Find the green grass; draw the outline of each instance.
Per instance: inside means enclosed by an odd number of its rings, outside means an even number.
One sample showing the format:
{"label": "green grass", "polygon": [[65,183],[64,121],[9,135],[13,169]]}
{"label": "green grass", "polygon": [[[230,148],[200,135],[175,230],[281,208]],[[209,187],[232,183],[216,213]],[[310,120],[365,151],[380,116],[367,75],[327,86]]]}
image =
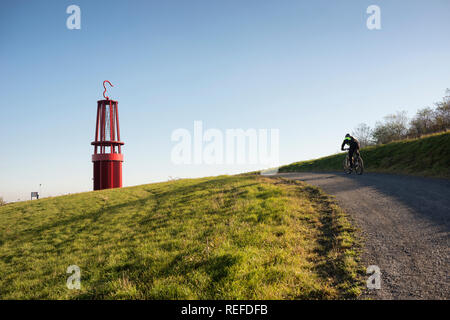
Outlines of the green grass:
{"label": "green grass", "polygon": [[[431,135],[423,138],[393,142],[385,145],[368,147],[361,150],[361,155],[364,161],[365,171],[406,174],[434,177],[446,178],[450,178],[450,132]],[[279,172],[323,171],[341,171],[346,153],[343,153],[308,161],[303,161],[280,167]]]}
{"label": "green grass", "polygon": [[[248,174],[244,175],[181,180],[125,188],[84,193],[10,204],[0,208],[0,299],[321,299],[354,298],[360,293],[362,282],[362,270],[359,263],[359,245],[355,240],[354,231],[345,215],[332,200],[318,189],[299,182]],[[81,267],[81,290],[69,290],[66,286],[67,277],[66,270],[70,264]]]}

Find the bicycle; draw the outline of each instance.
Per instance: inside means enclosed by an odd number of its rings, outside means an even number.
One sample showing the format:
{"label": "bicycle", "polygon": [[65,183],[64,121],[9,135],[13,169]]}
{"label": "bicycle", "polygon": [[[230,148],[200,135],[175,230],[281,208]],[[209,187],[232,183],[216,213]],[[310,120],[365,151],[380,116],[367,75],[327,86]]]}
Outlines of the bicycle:
{"label": "bicycle", "polygon": [[[358,150],[353,153],[353,161],[355,173],[359,175],[362,175],[364,168],[363,160]],[[352,170],[350,167],[350,163],[348,153],[347,154],[343,163],[344,172],[348,174],[352,174]],[[346,148],[345,150],[346,152],[350,149]]]}

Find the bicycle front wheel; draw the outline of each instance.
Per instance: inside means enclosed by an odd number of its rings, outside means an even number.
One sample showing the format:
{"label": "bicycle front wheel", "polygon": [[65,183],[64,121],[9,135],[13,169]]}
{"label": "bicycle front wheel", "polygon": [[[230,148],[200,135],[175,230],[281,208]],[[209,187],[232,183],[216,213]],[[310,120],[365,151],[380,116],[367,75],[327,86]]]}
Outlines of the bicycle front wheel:
{"label": "bicycle front wheel", "polygon": [[344,160],[343,163],[343,168],[345,173],[347,174],[351,173],[350,168],[350,164],[349,160],[348,155],[347,155]]}

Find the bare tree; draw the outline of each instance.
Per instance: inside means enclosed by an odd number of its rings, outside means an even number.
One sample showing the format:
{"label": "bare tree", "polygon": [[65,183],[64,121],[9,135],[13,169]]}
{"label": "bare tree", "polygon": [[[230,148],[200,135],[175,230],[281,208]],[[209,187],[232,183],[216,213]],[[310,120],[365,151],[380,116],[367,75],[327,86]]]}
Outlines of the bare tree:
{"label": "bare tree", "polygon": [[407,116],[406,111],[400,111],[395,114],[391,114],[384,117],[384,122],[377,122],[373,134],[373,136],[377,144],[383,144],[391,142],[391,141],[400,140],[406,137],[408,130],[408,120]]}
{"label": "bare tree", "polygon": [[417,112],[415,117],[411,121],[409,130],[410,136],[415,137],[419,137],[425,134],[428,134],[435,131],[436,122],[435,120],[436,116],[435,115],[435,111],[428,107],[423,109],[422,109]]}
{"label": "bare tree", "polygon": [[373,135],[372,129],[368,125],[364,123],[361,123],[357,126],[356,126],[352,132],[352,135],[358,139],[362,148],[373,144],[372,137],[372,133]]}
{"label": "bare tree", "polygon": [[447,95],[444,97],[442,102],[440,102],[436,103],[435,117],[435,121],[436,131],[445,131],[450,130],[450,89],[447,89],[446,92]]}
{"label": "bare tree", "polygon": [[[378,144],[384,144],[392,141],[399,140],[409,137],[419,137],[426,134],[448,131],[450,130],[450,89],[446,89],[446,93],[441,102],[434,103],[436,107],[435,109],[428,107],[419,110],[411,121],[408,121],[407,115],[405,111],[398,112],[384,117],[384,120],[376,123],[375,128],[371,131],[373,140]],[[364,133],[370,128],[366,128],[364,124],[360,124],[355,130],[353,134],[363,141]]]}

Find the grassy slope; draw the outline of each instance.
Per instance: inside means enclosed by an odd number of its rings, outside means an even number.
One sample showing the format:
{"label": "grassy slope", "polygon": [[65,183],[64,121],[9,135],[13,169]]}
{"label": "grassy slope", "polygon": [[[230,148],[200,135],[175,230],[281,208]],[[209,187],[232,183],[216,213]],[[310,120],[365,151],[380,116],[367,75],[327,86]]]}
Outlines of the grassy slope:
{"label": "grassy slope", "polygon": [[[433,135],[418,139],[400,141],[390,143],[385,145],[368,147],[361,150],[361,154],[364,161],[365,171],[410,174],[435,177],[450,178],[450,132]],[[279,172],[285,172],[308,171],[329,171],[342,170],[342,164],[345,157],[345,153],[339,154],[313,160],[299,162],[280,167]]]}
{"label": "grassy slope", "polygon": [[[354,232],[343,213],[332,200],[317,189],[299,182],[247,174],[243,175],[173,181],[112,190],[106,190],[11,204],[0,207],[0,298],[5,299],[115,299],[119,298],[156,299],[232,299],[351,298],[358,295],[361,285],[361,270],[358,263],[358,246],[354,239]],[[81,290],[68,290],[66,268],[74,264],[81,268]]]}

